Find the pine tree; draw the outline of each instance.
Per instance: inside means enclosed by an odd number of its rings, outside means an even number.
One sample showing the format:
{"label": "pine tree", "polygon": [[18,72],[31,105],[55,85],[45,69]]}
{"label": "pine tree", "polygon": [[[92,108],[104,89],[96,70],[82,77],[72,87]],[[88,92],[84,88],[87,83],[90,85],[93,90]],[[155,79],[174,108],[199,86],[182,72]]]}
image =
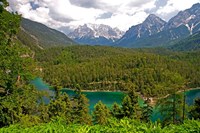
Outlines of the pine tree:
{"label": "pine tree", "polygon": [[181,121],[182,117],[182,106],[183,106],[182,102],[182,98],[180,94],[173,94],[168,97],[161,99],[158,101],[159,109],[159,113],[160,111],[163,118],[163,122],[164,126],[166,124],[175,123],[173,124],[180,123],[182,120]]}
{"label": "pine tree", "polygon": [[56,99],[52,99],[49,105],[47,106],[49,106],[48,111],[49,117],[52,118],[60,117],[64,119],[65,121],[66,119],[66,123],[71,123],[72,121],[72,107],[71,102],[69,96],[65,93]]}
{"label": "pine tree", "polygon": [[104,125],[107,124],[108,120],[109,119],[111,114],[110,115],[110,110],[105,106],[107,105],[105,105],[100,101],[95,105],[93,113],[94,122],[98,124]]}
{"label": "pine tree", "polygon": [[145,99],[144,106],[142,108],[142,115],[141,120],[145,121],[146,122],[150,122],[150,118],[153,112],[153,108],[150,104],[150,100],[148,97],[146,101]]}
{"label": "pine tree", "polygon": [[127,96],[123,99],[122,104],[122,108],[124,117],[129,117],[127,118],[133,117],[134,112],[134,108],[132,104],[131,99],[129,96]]}
{"label": "pine tree", "polygon": [[123,99],[122,104],[122,108],[124,116],[124,117],[133,118],[140,119],[141,115],[141,109],[138,103],[138,96],[134,87],[133,86],[130,86],[129,90],[128,88],[128,95]]}
{"label": "pine tree", "polygon": [[112,106],[111,111],[112,116],[119,119],[123,117],[123,113],[121,108],[120,105],[115,102]]}
{"label": "pine tree", "polygon": [[61,87],[57,79],[54,79],[52,89],[53,87],[53,89],[55,93],[55,99],[59,99],[61,92],[60,92],[62,88],[62,85]]}
{"label": "pine tree", "polygon": [[77,102],[75,114],[77,115],[78,123],[85,124],[89,124],[90,126],[91,122],[91,117],[89,113],[89,103],[88,103],[89,101],[86,97],[85,95],[81,94],[76,98],[76,100]]}
{"label": "pine tree", "polygon": [[81,90],[80,85],[76,85],[76,91],[75,89],[76,94],[74,98],[73,99],[73,104],[74,102],[73,109],[73,117],[75,118],[73,118],[75,122],[83,124],[88,124],[90,125],[92,120],[90,115],[89,112],[89,101],[84,94],[81,93]]}

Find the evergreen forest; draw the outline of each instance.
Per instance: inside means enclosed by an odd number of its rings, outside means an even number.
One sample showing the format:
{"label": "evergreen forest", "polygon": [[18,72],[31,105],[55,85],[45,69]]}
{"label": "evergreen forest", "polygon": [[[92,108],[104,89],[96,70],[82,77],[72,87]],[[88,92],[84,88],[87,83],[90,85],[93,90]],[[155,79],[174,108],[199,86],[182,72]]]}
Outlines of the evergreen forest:
{"label": "evergreen forest", "polygon": [[[85,133],[104,132],[128,132],[126,133],[135,132],[159,133],[178,132],[182,133],[193,132],[200,132],[200,99],[195,99],[193,106],[187,106],[185,102],[185,96],[183,92],[192,88],[196,88],[200,87],[200,52],[198,49],[193,51],[178,51],[160,47],[156,48],[143,48],[133,49],[103,46],[92,46],[72,44],[66,47],[62,46],[49,47],[42,49],[36,45],[28,36],[24,35],[20,28],[22,17],[17,13],[11,13],[6,10],[8,3],[6,0],[0,0],[0,98],[0,132],[5,133],[28,133],[43,132],[47,133],[54,132],[62,133],[67,132]],[[94,106],[94,110],[90,113],[89,106],[89,102],[85,95],[81,93],[84,91],[120,91],[126,94],[121,104],[114,103],[110,109],[104,103],[100,101]],[[50,84],[51,88],[54,92],[54,95],[50,95],[45,91],[40,91],[31,84],[31,81],[38,77],[42,78],[46,83]],[[151,99],[156,99],[156,105],[159,106],[159,110],[163,116],[163,118],[153,123],[150,118],[155,104],[151,104]],[[73,89],[77,94],[72,97],[61,91],[64,88]],[[140,106],[138,102],[138,97],[144,98],[144,105]],[[44,100],[44,96],[51,100],[48,104]],[[23,37],[23,41],[19,37]]]}

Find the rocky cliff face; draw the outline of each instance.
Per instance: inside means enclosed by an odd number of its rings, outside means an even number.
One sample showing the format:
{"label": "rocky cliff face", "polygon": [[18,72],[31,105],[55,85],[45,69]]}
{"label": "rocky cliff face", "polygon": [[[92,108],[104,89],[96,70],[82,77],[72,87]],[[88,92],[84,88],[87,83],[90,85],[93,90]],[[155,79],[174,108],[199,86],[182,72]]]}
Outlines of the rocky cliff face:
{"label": "rocky cliff face", "polygon": [[194,32],[199,30],[200,18],[200,3],[197,4],[193,5],[191,8],[184,11],[179,12],[175,17],[171,18],[165,27],[165,30],[176,28],[182,25],[186,26],[190,32],[191,35]]}
{"label": "rocky cliff face", "polygon": [[135,41],[141,38],[148,37],[157,33],[158,33],[163,30],[163,29],[165,25],[167,23],[160,18],[155,15],[152,14],[148,16],[144,22],[135,26],[133,26],[125,33],[123,37],[116,42],[116,44],[121,45],[123,45],[124,42],[127,43]]}

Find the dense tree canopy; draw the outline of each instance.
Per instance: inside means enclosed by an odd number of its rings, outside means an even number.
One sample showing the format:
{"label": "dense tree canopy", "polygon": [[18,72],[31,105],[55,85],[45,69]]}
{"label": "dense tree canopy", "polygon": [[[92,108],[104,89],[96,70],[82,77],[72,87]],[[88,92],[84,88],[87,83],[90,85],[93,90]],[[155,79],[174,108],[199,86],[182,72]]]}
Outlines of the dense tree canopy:
{"label": "dense tree canopy", "polygon": [[28,117],[28,119],[34,119],[33,113],[35,114],[38,108],[37,101],[40,97],[40,94],[33,86],[29,85],[30,80],[34,77],[35,70],[36,66],[32,58],[32,52],[27,49],[21,44],[16,40],[16,34],[19,27],[20,20],[20,16],[14,13],[10,13],[4,9],[7,5],[7,1],[0,1],[3,2],[3,8],[1,2],[0,6],[2,7],[0,14],[0,97],[0,126],[3,126],[19,122]]}
{"label": "dense tree canopy", "polygon": [[149,96],[162,96],[168,94],[172,88],[177,87],[175,88],[180,89],[185,84],[187,84],[187,87],[195,87],[200,86],[200,83],[197,76],[200,72],[199,63],[199,52],[189,53],[172,53],[167,51],[163,52],[166,55],[160,55],[155,51],[151,52],[146,50],[146,51],[128,49],[107,47],[93,46],[70,46],[72,47],[60,48],[51,48],[43,51],[36,54],[37,60],[40,62],[43,69],[43,79],[51,84],[54,77],[65,87],[70,88],[76,88],[77,83],[84,90],[115,90],[128,91],[129,86],[135,86],[135,90],[142,95]]}

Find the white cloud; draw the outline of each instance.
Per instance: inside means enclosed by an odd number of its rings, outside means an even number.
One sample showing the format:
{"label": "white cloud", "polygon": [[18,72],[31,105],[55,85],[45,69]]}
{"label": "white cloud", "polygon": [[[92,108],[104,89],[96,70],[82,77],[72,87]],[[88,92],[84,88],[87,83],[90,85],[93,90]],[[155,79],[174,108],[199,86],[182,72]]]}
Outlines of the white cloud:
{"label": "white cloud", "polygon": [[143,20],[149,15],[144,12],[140,12],[133,14],[130,18],[130,15],[126,14],[116,14],[111,17],[112,18],[106,19],[101,19],[96,21],[96,23],[101,24],[113,24],[110,26],[114,27],[118,27],[120,29],[125,31],[126,30],[132,26],[133,25],[135,25],[142,22]]}
{"label": "white cloud", "polygon": [[[157,0],[8,0],[10,3],[10,10],[17,11],[25,17],[35,21],[37,21],[57,29],[62,30],[62,27],[70,26],[75,27],[78,25],[82,25],[85,23],[96,23],[100,24],[100,23],[109,25],[113,27],[117,27],[123,30],[126,30],[132,26],[142,22],[150,13],[155,13],[166,20],[176,14],[178,11],[183,10],[192,6],[192,4],[199,2],[199,0],[169,0],[163,5],[159,7],[156,3],[162,3]],[[110,14],[105,17],[104,18],[105,14]]]}

